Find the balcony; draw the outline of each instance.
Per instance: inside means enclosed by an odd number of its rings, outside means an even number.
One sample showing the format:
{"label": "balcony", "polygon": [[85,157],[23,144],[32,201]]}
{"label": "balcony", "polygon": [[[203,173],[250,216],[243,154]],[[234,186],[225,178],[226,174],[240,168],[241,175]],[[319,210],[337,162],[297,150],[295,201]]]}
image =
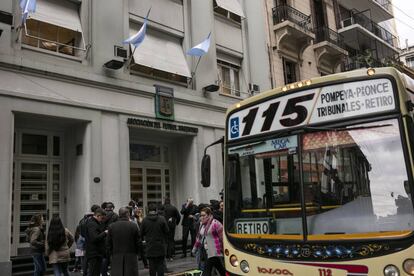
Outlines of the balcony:
{"label": "balcony", "polygon": [[316,29],[315,34],[316,36],[313,47],[315,53],[317,64],[319,71],[326,74],[330,74],[335,73],[337,67],[344,59],[348,54],[344,47],[343,37],[336,32],[326,27],[323,26]]}
{"label": "balcony", "polygon": [[362,68],[377,67],[383,67],[392,66],[399,63],[397,59],[398,55],[396,55],[392,52],[389,52],[384,55],[380,49],[374,49],[376,48],[361,50],[356,50],[345,46],[346,50],[347,50],[349,55],[343,64],[343,71],[348,71]]}
{"label": "balcony", "polygon": [[380,61],[373,58],[365,58],[361,56],[352,56],[354,57],[349,57],[345,63],[344,64],[344,71],[349,71],[357,69],[373,67],[382,67],[386,66],[386,64]]}
{"label": "balcony", "polygon": [[[357,37],[364,36],[371,39],[376,40],[393,51],[397,53],[398,52],[397,45],[397,37],[373,21],[367,16],[365,15],[366,11],[360,12],[353,10],[351,17],[348,18],[342,21],[342,28],[337,31],[344,37],[344,42],[349,46],[355,49],[360,49],[360,42]],[[368,46],[367,48],[372,48]]]}
{"label": "balcony", "polygon": [[372,20],[377,23],[385,21],[393,18],[392,4],[390,0],[340,0],[339,3],[340,5],[349,10],[355,9],[360,11],[364,11],[368,10],[370,11]]}
{"label": "balcony", "polygon": [[303,51],[310,45],[315,36],[312,30],[311,17],[310,15],[306,15],[290,6],[286,5],[280,5],[272,9],[273,16],[274,28],[276,45],[274,45],[280,55],[289,57],[297,61],[301,62],[302,60]]}

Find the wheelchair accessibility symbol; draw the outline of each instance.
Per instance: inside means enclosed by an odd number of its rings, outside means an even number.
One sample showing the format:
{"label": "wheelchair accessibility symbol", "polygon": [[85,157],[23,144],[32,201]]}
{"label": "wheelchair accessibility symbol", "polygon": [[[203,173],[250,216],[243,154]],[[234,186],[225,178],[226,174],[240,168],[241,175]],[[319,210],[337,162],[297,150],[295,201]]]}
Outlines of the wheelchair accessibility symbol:
{"label": "wheelchair accessibility symbol", "polygon": [[233,138],[238,138],[239,136],[239,119],[237,116],[236,118],[232,118],[230,121],[230,137]]}

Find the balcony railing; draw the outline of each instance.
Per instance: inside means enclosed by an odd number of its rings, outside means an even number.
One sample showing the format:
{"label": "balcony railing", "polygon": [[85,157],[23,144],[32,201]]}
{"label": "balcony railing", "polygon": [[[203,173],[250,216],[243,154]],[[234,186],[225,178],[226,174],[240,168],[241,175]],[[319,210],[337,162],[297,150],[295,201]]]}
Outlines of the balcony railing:
{"label": "balcony railing", "polygon": [[344,48],[344,45],[343,36],[325,26],[321,26],[316,29],[315,34],[316,38],[315,39],[315,43],[324,42],[322,41],[327,41],[333,44],[342,48]]}
{"label": "balcony railing", "polygon": [[395,36],[390,32],[371,20],[370,18],[363,14],[363,12],[353,11],[354,12],[351,17],[342,21],[343,27],[346,27],[354,24],[358,24],[372,33],[383,40],[388,44],[393,47],[396,47],[397,43],[397,37]]}
{"label": "balcony railing", "polygon": [[273,8],[272,13],[273,11],[273,19],[274,25],[278,24],[285,21],[289,21],[294,23],[304,30],[307,31],[312,31],[311,18],[311,16],[306,15],[299,11],[294,8],[287,5],[280,5],[278,6]]}
{"label": "balcony railing", "polygon": [[391,55],[389,56],[385,56],[381,58],[377,57],[374,50],[370,50],[368,49],[364,51],[358,51],[354,49],[348,49],[349,55],[344,64],[345,71],[363,68],[374,67],[382,67],[391,66],[391,65],[399,62],[395,57]]}
{"label": "balcony railing", "polygon": [[355,58],[349,58],[349,59],[344,65],[344,71],[349,71],[357,69],[373,67],[381,67],[385,66],[383,63],[377,60],[373,59],[370,62],[364,61],[359,60]]}
{"label": "balcony railing", "polygon": [[388,0],[374,0],[377,4],[381,6],[389,12],[392,13],[392,6],[390,1]]}

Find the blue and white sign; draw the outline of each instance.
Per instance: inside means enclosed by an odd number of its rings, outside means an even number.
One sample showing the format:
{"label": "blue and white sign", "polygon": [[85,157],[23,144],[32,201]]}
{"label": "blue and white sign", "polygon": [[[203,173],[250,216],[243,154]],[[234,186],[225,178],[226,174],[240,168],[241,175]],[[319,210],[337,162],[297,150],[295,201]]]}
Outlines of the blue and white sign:
{"label": "blue and white sign", "polygon": [[266,141],[260,142],[254,144],[235,147],[229,149],[229,154],[239,154],[239,156],[244,156],[253,155],[261,153],[275,151],[291,149],[295,149],[298,145],[298,141],[297,136],[287,136],[289,137],[284,137],[272,139]]}
{"label": "blue and white sign", "polygon": [[239,118],[237,117],[230,119],[230,136],[232,139],[236,139],[239,138]]}

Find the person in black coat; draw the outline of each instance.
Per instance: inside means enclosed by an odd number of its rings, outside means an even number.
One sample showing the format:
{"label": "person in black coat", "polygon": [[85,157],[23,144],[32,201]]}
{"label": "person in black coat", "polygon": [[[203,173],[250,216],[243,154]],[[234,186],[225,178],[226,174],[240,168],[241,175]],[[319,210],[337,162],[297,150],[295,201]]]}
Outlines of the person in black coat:
{"label": "person in black coat", "polygon": [[[106,231],[110,225],[118,220],[118,215],[115,213],[113,211],[115,207],[113,203],[111,202],[105,202],[100,206],[105,210],[106,214],[103,223]],[[101,270],[101,272],[102,276],[108,276],[108,272],[110,263],[109,257],[105,256],[104,257],[102,261]]]}
{"label": "person in black coat", "polygon": [[86,226],[87,230],[85,240],[86,238],[86,257],[88,264],[88,276],[99,276],[101,272],[101,268],[102,260],[105,255],[105,240],[107,232],[104,228],[104,226],[102,222],[105,216],[105,212],[101,207],[95,210],[93,217],[89,219]]}
{"label": "person in black coat", "polygon": [[197,212],[197,206],[193,204],[193,199],[189,197],[186,203],[182,205],[181,214],[183,215],[182,222],[183,231],[182,234],[182,244],[183,256],[181,257],[186,257],[187,247],[187,242],[188,236],[190,233],[191,237],[191,249],[194,245],[196,236],[195,225],[195,217],[194,217]]}
{"label": "person in black coat", "polygon": [[169,228],[169,232],[167,236],[167,256],[166,256],[171,262],[175,252],[174,248],[175,246],[175,240],[174,242],[175,232],[176,227],[179,223],[181,218],[181,216],[178,210],[175,206],[171,205],[170,200],[169,198],[165,198],[165,203],[163,207],[164,211],[164,216],[167,222]]}
{"label": "person in black coat", "polygon": [[112,256],[111,274],[118,276],[138,276],[138,267],[137,254],[139,253],[141,246],[141,240],[139,231],[137,225],[129,220],[130,216],[130,211],[126,208],[120,208],[119,213],[119,219],[108,227],[107,248],[108,256]]}
{"label": "person in black coat", "polygon": [[141,231],[142,235],[145,239],[146,245],[145,253],[147,258],[149,262],[149,268],[150,276],[164,276],[164,261],[166,253],[166,237],[168,233],[169,229],[166,221],[164,217],[159,215],[155,204],[149,204],[148,208],[149,212],[147,216],[143,219]]}

